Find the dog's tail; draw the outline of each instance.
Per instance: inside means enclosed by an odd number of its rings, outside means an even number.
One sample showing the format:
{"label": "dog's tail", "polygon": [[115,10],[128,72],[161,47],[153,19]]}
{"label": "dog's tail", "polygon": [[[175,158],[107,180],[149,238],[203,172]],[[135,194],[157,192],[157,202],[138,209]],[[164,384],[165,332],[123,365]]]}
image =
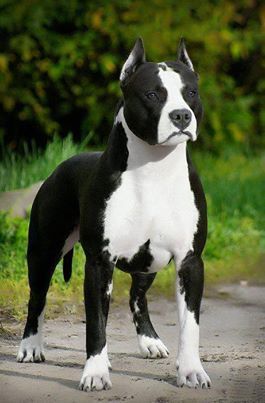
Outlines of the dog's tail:
{"label": "dog's tail", "polygon": [[67,252],[63,258],[63,273],[65,282],[67,282],[70,280],[72,272],[72,267],[73,251],[73,247],[68,253]]}

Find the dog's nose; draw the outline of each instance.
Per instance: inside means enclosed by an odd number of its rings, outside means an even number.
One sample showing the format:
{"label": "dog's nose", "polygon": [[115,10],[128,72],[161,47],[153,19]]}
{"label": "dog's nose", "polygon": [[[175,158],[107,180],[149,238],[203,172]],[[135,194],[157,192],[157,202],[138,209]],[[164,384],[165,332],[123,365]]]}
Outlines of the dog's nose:
{"label": "dog's nose", "polygon": [[186,128],[187,128],[191,121],[192,117],[191,112],[187,109],[176,109],[178,110],[174,110],[169,113],[169,116],[171,120],[176,127],[182,131],[183,130]]}

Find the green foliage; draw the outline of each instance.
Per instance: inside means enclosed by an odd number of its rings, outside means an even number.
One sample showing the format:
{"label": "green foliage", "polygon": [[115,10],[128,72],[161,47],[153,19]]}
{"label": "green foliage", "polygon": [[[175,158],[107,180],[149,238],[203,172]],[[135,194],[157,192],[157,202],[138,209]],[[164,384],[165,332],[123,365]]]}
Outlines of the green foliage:
{"label": "green foliage", "polygon": [[[12,270],[12,276],[15,278],[20,278],[21,267],[25,267],[26,246],[26,237],[28,225],[28,221],[18,218],[13,218],[9,217],[6,213],[1,213],[0,218],[0,257],[1,255],[0,269],[1,277],[5,278],[10,276],[10,270]],[[23,275],[25,274],[22,269]]]}
{"label": "green foliage", "polygon": [[264,153],[258,156],[250,155],[248,158],[241,153],[235,152],[223,154],[218,159],[208,153],[199,153],[196,151],[193,156],[195,162],[199,169],[200,175],[205,188],[207,197],[208,209],[212,217],[215,217],[222,222],[226,215],[236,217],[248,217],[255,222],[259,229],[265,229],[265,205],[264,201],[265,183],[265,157]]}
{"label": "green foliage", "polygon": [[265,180],[265,157],[263,153],[258,157],[253,155],[248,157],[238,153],[227,153],[218,158],[208,154],[195,152],[194,159],[199,169],[206,194],[208,207],[208,216],[209,220],[208,237],[205,251],[206,277],[209,282],[236,280],[244,278],[254,281],[264,282],[265,278],[265,206],[264,202]]}
{"label": "green foliage", "polygon": [[201,93],[205,108],[205,119],[202,146],[217,151],[225,144],[242,144],[246,149],[264,144],[263,132],[265,123],[264,102],[265,79],[264,71],[264,53],[265,7],[262,2],[243,0],[235,2],[228,0],[201,2],[199,7],[192,1],[175,2],[171,0],[155,0],[151,2],[140,0],[89,1],[73,0],[20,1],[2,0],[0,4],[0,28],[1,32],[0,59],[0,139],[12,149],[33,137],[42,144],[47,137],[56,133],[64,135],[71,131],[77,139],[91,133],[90,144],[97,145],[105,142],[111,125],[115,104],[120,94],[118,80],[120,69],[137,36],[142,36],[146,43],[148,59],[157,61],[175,58],[177,42],[182,35],[186,38],[189,52],[200,75]]}
{"label": "green foliage", "polygon": [[[265,254],[265,221],[264,184],[265,172],[264,155],[247,157],[233,153],[214,158],[205,152],[200,154],[196,152],[193,156],[201,176],[207,196],[209,215],[209,232],[204,257],[206,272],[206,284],[212,284],[218,282],[246,279],[252,281],[265,282],[264,258]],[[12,218],[4,213],[0,213],[0,308],[18,316],[24,315],[26,311],[26,301],[28,297],[27,275],[26,258],[28,219]],[[42,179],[49,174],[57,163],[78,151],[77,147],[69,137],[62,144],[56,137],[41,158],[38,151],[24,162],[10,159],[5,161],[5,173],[17,170],[20,174],[15,177],[11,175],[10,182],[6,179],[5,188],[20,187],[24,184],[31,184],[30,179],[34,181]],[[72,278],[69,284],[64,283],[61,263],[57,266],[52,282],[52,286],[49,292],[49,315],[54,315],[58,311],[71,312],[81,305],[83,297],[83,278],[84,256],[81,247],[77,245],[74,253]],[[174,267],[171,265],[158,274],[151,291],[156,294],[173,295],[175,285],[174,278]],[[114,301],[129,296],[130,276],[116,269],[114,277]]]}

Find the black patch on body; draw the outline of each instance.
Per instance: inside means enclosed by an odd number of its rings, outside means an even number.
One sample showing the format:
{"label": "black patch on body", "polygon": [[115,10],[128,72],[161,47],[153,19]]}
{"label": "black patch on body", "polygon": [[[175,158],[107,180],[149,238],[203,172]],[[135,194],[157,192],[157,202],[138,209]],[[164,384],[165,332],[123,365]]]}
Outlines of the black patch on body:
{"label": "black patch on body", "polygon": [[194,236],[193,245],[194,253],[199,257],[202,253],[206,242],[207,234],[207,205],[204,191],[199,177],[189,155],[188,150],[186,155],[187,159],[188,165],[189,178],[191,189],[194,195],[195,203],[196,207],[199,212],[199,220],[197,226],[197,230]]}
{"label": "black patch on body", "polygon": [[154,259],[150,252],[150,239],[149,239],[141,246],[139,248],[138,252],[129,260],[125,258],[118,259],[117,263],[117,267],[123,271],[132,273],[135,272],[148,272],[148,269],[151,265]]}

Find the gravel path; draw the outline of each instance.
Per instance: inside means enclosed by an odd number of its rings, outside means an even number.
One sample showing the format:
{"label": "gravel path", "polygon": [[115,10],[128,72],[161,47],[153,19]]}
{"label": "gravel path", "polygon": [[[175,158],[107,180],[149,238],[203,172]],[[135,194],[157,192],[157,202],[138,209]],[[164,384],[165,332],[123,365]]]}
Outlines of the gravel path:
{"label": "gravel path", "polygon": [[204,402],[265,402],[265,288],[258,287],[226,286],[214,293],[219,298],[204,298],[202,307],[200,352],[204,365],[214,384],[210,390],[196,390],[176,387],[175,364],[177,341],[177,330],[175,302],[161,299],[150,302],[150,312],[155,327],[161,338],[170,350],[170,356],[165,359],[142,359],[139,354],[134,329],[127,306],[112,306],[108,327],[108,342],[109,356],[113,369],[111,375],[113,389],[106,391],[85,393],[77,389],[85,359],[84,349],[85,327],[82,319],[73,317],[47,321],[44,327],[46,351],[46,362],[39,364],[17,364],[15,360],[19,339],[13,335],[22,333],[22,324],[2,322],[4,326],[11,330],[11,334],[0,337],[0,403],[43,402],[81,402],[129,402],[133,403]]}

